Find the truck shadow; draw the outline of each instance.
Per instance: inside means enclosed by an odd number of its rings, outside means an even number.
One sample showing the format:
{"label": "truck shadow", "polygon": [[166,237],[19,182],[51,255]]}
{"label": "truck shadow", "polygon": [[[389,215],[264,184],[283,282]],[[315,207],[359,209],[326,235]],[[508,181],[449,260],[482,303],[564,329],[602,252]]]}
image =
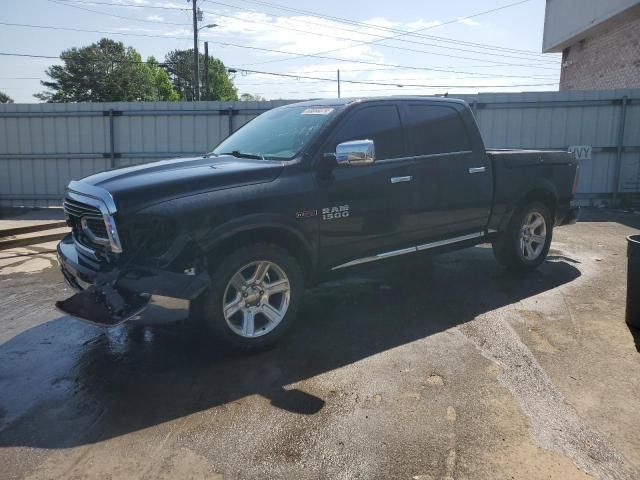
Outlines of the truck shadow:
{"label": "truck shadow", "polygon": [[273,406],[303,415],[313,414],[322,409],[328,398],[321,398],[288,386],[393,348],[417,341],[472,320],[481,314],[564,285],[580,276],[579,269],[565,260],[548,260],[537,272],[522,276],[506,273],[495,264],[490,249],[478,247],[433,258],[415,256],[404,262],[388,262],[335,276],[307,293],[298,320],[285,340],[272,350],[249,356],[232,355],[204,341],[193,342],[180,323],[152,329],[136,330],[120,327],[106,333],[64,316],[28,330],[0,346],[0,447],[23,446],[46,448],[64,448],[92,443],[143,429],[257,394],[269,399]]}

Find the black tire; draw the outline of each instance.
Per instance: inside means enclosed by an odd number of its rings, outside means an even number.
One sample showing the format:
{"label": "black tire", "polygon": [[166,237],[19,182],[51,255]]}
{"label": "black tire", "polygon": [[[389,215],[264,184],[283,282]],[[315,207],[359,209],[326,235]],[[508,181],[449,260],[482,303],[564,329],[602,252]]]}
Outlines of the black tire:
{"label": "black tire", "polygon": [[[256,243],[241,247],[227,255],[223,259],[211,273],[212,285],[192,303],[190,321],[197,326],[198,330],[203,329],[219,340],[225,345],[244,352],[256,351],[264,349],[274,344],[285,334],[294,320],[304,291],[304,276],[298,261],[287,250],[276,245],[263,243]],[[235,332],[228,323],[223,312],[223,301],[233,276],[240,270],[254,262],[269,262],[276,265],[286,275],[289,285],[288,305],[285,314],[273,329],[263,334],[249,338]],[[255,320],[256,324],[269,320],[265,316],[258,314]],[[242,310],[237,313],[242,316]],[[233,326],[235,320],[230,320]]]}
{"label": "black tire", "polygon": [[[537,268],[546,258],[550,248],[553,232],[553,218],[549,208],[542,202],[534,201],[518,209],[513,215],[505,231],[492,243],[494,255],[498,262],[509,270],[520,271],[531,271]],[[533,214],[539,214],[544,218],[546,231],[544,236],[545,240],[540,252],[535,258],[527,258],[527,254],[523,250],[520,243],[521,239],[521,231],[525,222]]]}

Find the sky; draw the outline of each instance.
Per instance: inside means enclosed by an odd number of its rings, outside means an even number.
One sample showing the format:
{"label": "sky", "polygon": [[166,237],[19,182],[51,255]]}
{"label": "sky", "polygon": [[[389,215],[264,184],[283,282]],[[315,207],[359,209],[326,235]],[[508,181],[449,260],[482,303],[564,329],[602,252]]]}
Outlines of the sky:
{"label": "sky", "polygon": [[[272,99],[330,98],[338,96],[337,71],[340,68],[341,96],[362,96],[491,92],[554,91],[558,89],[560,66],[559,54],[541,54],[545,0],[396,0],[392,1],[352,0],[325,0],[321,2],[306,0],[198,0],[198,6],[203,12],[199,42],[202,51],[204,41],[208,41],[210,55],[220,58],[228,68],[234,68],[233,80],[239,91]],[[187,0],[4,0],[0,23],[0,53],[57,57],[64,49],[89,45],[103,37],[117,39],[134,48],[145,58],[152,56],[160,60],[171,50],[193,48],[191,1]],[[0,55],[0,89],[19,103],[36,103],[33,94],[43,90],[39,80],[46,79],[45,68],[60,61],[55,59]]]}

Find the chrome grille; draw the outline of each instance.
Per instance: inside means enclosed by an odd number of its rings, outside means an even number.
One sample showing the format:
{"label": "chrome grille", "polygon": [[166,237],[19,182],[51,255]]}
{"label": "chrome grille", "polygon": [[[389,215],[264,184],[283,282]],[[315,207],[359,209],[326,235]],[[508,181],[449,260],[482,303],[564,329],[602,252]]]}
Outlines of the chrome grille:
{"label": "chrome grille", "polygon": [[82,203],[71,199],[67,197],[64,201],[63,208],[64,206],[64,212],[69,216],[80,218],[86,216],[102,218],[101,211],[97,208],[93,206]]}
{"label": "chrome grille", "polygon": [[97,207],[66,197],[63,204],[64,211],[68,222],[72,228],[75,235],[78,240],[87,247],[102,248],[109,245],[109,236],[102,213]]}
{"label": "chrome grille", "polygon": [[88,228],[97,238],[108,240],[108,235],[106,227],[103,218],[84,217],[85,221],[86,228]]}
{"label": "chrome grille", "polygon": [[112,195],[106,190],[97,186],[77,181],[71,181],[67,188],[67,192],[63,204],[66,218],[74,233],[74,239],[78,247],[111,252],[117,254],[122,253],[122,247],[114,220],[117,209]]}

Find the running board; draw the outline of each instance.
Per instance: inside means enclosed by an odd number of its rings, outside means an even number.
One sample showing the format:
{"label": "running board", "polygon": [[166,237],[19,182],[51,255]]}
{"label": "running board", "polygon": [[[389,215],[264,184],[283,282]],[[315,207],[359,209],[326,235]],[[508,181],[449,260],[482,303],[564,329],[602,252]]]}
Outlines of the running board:
{"label": "running board", "polygon": [[456,237],[448,239],[432,242],[416,246],[403,249],[386,252],[367,257],[360,258],[337,266],[331,269],[334,270],[345,268],[384,259],[415,252],[422,251],[479,238],[486,236],[489,233],[494,233],[495,231],[484,232],[484,231]]}

